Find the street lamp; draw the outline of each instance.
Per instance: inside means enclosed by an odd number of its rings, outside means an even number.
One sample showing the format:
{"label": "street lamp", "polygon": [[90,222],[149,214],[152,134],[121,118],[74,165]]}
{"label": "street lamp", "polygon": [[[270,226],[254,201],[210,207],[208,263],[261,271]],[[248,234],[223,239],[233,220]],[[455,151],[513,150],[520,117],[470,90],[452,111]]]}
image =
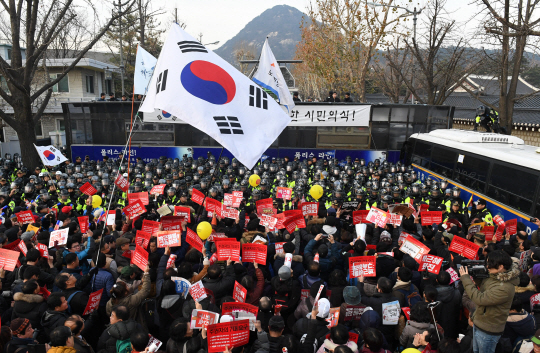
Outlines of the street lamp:
{"label": "street lamp", "polygon": [[[370,2],[366,4],[373,7],[388,7],[400,9],[404,10],[408,13],[413,15],[413,40],[415,45],[416,43],[416,36],[417,16],[422,12],[421,8],[418,12],[416,7],[414,7],[413,11],[412,11],[407,8],[401,6],[393,5],[381,4]],[[415,66],[413,61],[411,85],[412,86],[414,86],[415,70]],[[412,104],[414,104],[414,93],[412,96]],[[413,55],[413,59],[414,61],[414,53]]]}

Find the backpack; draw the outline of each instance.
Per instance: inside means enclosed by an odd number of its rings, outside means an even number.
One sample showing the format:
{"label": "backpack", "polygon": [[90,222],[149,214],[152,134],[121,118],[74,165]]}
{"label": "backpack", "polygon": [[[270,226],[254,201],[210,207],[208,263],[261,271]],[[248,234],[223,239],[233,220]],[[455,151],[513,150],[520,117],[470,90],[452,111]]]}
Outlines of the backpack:
{"label": "backpack", "polygon": [[70,302],[76,294],[81,293],[83,292],[81,291],[76,291],[70,295],[67,299],[68,307],[68,313],[72,314],[72,310],[70,304]]}
{"label": "backpack", "polygon": [[155,299],[146,299],[141,303],[139,312],[142,316],[142,319],[145,324],[150,332],[154,332],[159,331],[159,318],[157,310],[157,304]]}
{"label": "backpack", "polygon": [[19,267],[16,269],[17,271],[15,275],[16,278],[12,284],[10,289],[11,289],[12,292],[14,288],[18,285],[22,283],[23,283],[22,273],[21,268],[23,267]]}
{"label": "backpack", "polygon": [[131,348],[131,344],[130,339],[126,339],[124,340],[117,340],[116,343],[116,353],[131,353],[132,349]]}
{"label": "backpack", "polygon": [[422,301],[422,299],[418,292],[413,290],[412,287],[412,283],[408,291],[404,289],[398,289],[398,291],[404,295],[407,300],[408,303],[410,308],[411,308],[417,303]]}

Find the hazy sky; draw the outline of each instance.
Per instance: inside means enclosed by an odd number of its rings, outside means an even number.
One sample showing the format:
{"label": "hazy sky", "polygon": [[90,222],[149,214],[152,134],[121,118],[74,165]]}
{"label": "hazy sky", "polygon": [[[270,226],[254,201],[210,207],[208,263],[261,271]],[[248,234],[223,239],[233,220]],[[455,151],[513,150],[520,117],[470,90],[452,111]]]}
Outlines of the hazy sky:
{"label": "hazy sky", "polygon": [[[297,8],[304,13],[311,0],[290,0],[286,1],[272,0],[180,0],[151,0],[155,8],[162,7],[167,13],[160,16],[160,20],[164,25],[173,19],[175,8],[178,8],[178,18],[187,24],[186,31],[196,38],[202,32],[204,44],[219,41],[218,45],[209,47],[215,50],[239,32],[246,24],[266,10],[274,6],[284,4]],[[448,0],[446,7],[449,16],[459,22],[463,32],[474,30],[477,26],[479,7],[470,4],[475,0]],[[420,8],[429,0],[417,0],[413,2]],[[408,0],[397,0],[397,4],[408,4]],[[409,7],[412,11],[413,5],[409,4]],[[412,27],[412,21],[408,24]]]}

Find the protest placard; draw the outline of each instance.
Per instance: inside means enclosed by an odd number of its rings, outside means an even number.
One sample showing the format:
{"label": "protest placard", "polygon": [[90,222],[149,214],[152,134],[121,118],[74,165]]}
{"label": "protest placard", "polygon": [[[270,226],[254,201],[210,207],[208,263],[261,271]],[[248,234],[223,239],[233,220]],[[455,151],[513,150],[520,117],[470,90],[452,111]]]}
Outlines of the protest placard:
{"label": "protest placard", "polygon": [[7,271],[14,271],[15,268],[20,254],[19,251],[10,250],[2,248],[0,248],[0,267],[2,267]]}
{"label": "protest placard", "polygon": [[136,233],[135,243],[145,249],[147,248],[151,238],[151,234],[143,231],[137,230]]}
{"label": "protest placard", "polygon": [[351,278],[356,278],[361,276],[368,277],[376,277],[376,256],[358,256],[356,257],[349,257],[349,274]]}
{"label": "protest placard", "polygon": [[149,196],[147,191],[143,191],[145,192],[133,193],[128,193],[128,203],[130,204],[137,201],[138,200],[140,200],[145,206],[149,204]]}
{"label": "protest placard", "polygon": [[190,221],[191,223],[191,210],[189,207],[179,206],[175,206],[174,209],[174,216],[181,217],[181,219],[189,223]]}
{"label": "protest placard", "polygon": [[65,229],[56,230],[50,233],[49,248],[54,248],[52,247],[64,245],[67,243],[69,228],[63,228]]}
{"label": "protest placard", "polygon": [[191,199],[192,201],[199,205],[202,205],[203,201],[205,198],[204,194],[198,190],[194,188],[192,190],[192,194]]}
{"label": "protest placard", "polygon": [[224,352],[227,347],[240,347],[248,343],[250,334],[249,327],[249,320],[242,320],[238,321],[234,321],[216,324],[207,326],[207,339],[208,351],[209,353],[220,352]]}
{"label": "protest placard", "polygon": [[379,209],[375,207],[372,207],[369,211],[368,215],[366,216],[366,220],[377,225],[379,227],[383,228],[386,226],[388,217],[388,213]]}
{"label": "protest placard", "polygon": [[430,272],[436,274],[438,274],[440,270],[442,264],[443,258],[441,257],[436,256],[428,254],[422,257],[422,261],[420,264],[419,271],[422,271],[426,269]]}
{"label": "protest placard", "polygon": [[366,219],[369,213],[369,210],[356,210],[358,211],[353,211],[353,224],[370,223],[367,219]]}
{"label": "protest placard", "polygon": [[89,225],[89,217],[87,216],[82,216],[77,218],[78,220],[79,225],[80,229],[80,232],[83,234],[87,233]]}
{"label": "protest placard", "polygon": [[140,246],[136,244],[136,248],[131,257],[131,264],[135,264],[138,267],[144,272],[148,263],[148,252]]}
{"label": "protest placard", "polygon": [[79,189],[82,193],[87,195],[90,196],[94,195],[97,191],[89,182],[86,182],[86,183],[79,188]]}
{"label": "protest placard", "polygon": [[124,192],[127,192],[129,188],[129,181],[126,179],[120,174],[118,174],[117,179],[116,177],[115,182],[116,186]]}
{"label": "protest placard", "polygon": [[479,245],[467,240],[462,238],[458,236],[454,236],[448,249],[450,251],[454,252],[463,256],[469,259],[475,259],[478,253]]}
{"label": "protest placard", "polygon": [[158,231],[159,231],[160,223],[158,222],[145,219],[143,221],[141,230],[152,235],[152,236],[156,236]]}
{"label": "protest placard", "polygon": [[240,256],[240,242],[234,241],[220,241],[215,243],[217,249],[217,253],[218,261],[225,261],[229,259],[229,257],[234,261],[238,261]]}
{"label": "protest placard", "polygon": [[186,239],[187,243],[189,244],[202,253],[203,243],[199,236],[193,231],[189,228],[187,228]]}
{"label": "protest placard", "polygon": [[31,211],[24,211],[16,213],[17,221],[21,224],[33,223],[34,221],[34,219]]}
{"label": "protest placard", "polygon": [[276,194],[276,198],[280,198],[286,200],[290,200],[292,195],[292,190],[291,188],[283,187],[277,187]]}
{"label": "protest placard", "polygon": [[442,211],[424,211],[420,213],[421,221],[422,226],[430,226],[433,224],[438,224],[442,223]]}
{"label": "protest placard", "polygon": [[149,195],[162,195],[166,186],[166,184],[161,184],[153,186],[149,193],[151,194]]}
{"label": "protest placard", "polygon": [[421,262],[423,255],[430,253],[430,248],[429,248],[413,237],[409,235],[404,241],[400,248],[401,251],[408,254],[412,257],[419,263]]}
{"label": "protest placard", "polygon": [[235,285],[233,291],[233,297],[236,302],[246,303],[245,302],[245,301],[247,294],[247,289],[242,286],[241,284],[236,281],[235,280]]}
{"label": "protest placard", "polygon": [[317,202],[302,202],[300,206],[302,213],[303,216],[306,217],[311,215],[312,216],[317,216],[318,214],[318,209],[319,203]]}
{"label": "protest placard", "polygon": [[191,329],[201,329],[204,327],[208,327],[208,325],[212,325],[218,323],[220,314],[206,310],[194,309],[193,308],[191,316]]}
{"label": "protest placard", "polygon": [[201,280],[191,285],[189,292],[193,299],[199,302],[207,297],[207,295],[203,284]]}
{"label": "protest placard", "polygon": [[93,292],[89,295],[89,299],[82,315],[85,316],[93,312],[98,309],[100,301],[102,296],[103,290],[103,288],[97,291]]}
{"label": "protest placard", "polygon": [[145,213],[146,209],[142,201],[141,200],[137,200],[124,207],[122,211],[129,219],[133,219],[140,215]]}
{"label": "protest placard", "polygon": [[242,262],[255,262],[262,265],[266,265],[267,251],[267,246],[262,244],[247,243],[242,245]]}
{"label": "protest placard", "polygon": [[181,246],[181,235],[180,231],[176,230],[172,230],[174,231],[158,231],[157,234],[157,244],[158,248],[164,248],[168,246],[170,247]]}

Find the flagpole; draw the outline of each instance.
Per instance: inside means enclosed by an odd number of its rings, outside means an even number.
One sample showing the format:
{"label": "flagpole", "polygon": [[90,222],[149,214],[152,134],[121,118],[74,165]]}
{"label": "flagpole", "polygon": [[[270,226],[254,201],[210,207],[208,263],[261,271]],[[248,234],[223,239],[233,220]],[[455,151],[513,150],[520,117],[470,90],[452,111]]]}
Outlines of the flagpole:
{"label": "flagpole", "polygon": [[[205,209],[204,208],[204,203],[208,193],[210,189],[210,186],[209,186],[206,191],[202,202],[198,209],[197,214],[196,221],[198,223],[201,212],[201,208]],[[220,154],[217,160],[211,179],[213,179],[219,166],[219,162],[221,158],[224,148],[223,146],[220,152],[220,153]],[[195,230],[197,225],[196,222],[194,226],[192,226],[192,230]],[[212,180],[209,181],[212,182]]]}
{"label": "flagpole", "polygon": [[[135,81],[133,85],[132,98],[131,117],[130,125],[131,123],[130,130],[134,129],[133,128],[133,117],[134,105],[134,101]],[[129,182],[130,173],[131,147],[131,139],[129,139],[129,147],[128,154],[129,152],[128,163],[128,169],[127,167],[128,173],[128,184]],[[137,54],[139,48],[139,44],[137,44],[137,48],[136,53]],[[127,195],[129,195],[129,187],[126,194]]]}

